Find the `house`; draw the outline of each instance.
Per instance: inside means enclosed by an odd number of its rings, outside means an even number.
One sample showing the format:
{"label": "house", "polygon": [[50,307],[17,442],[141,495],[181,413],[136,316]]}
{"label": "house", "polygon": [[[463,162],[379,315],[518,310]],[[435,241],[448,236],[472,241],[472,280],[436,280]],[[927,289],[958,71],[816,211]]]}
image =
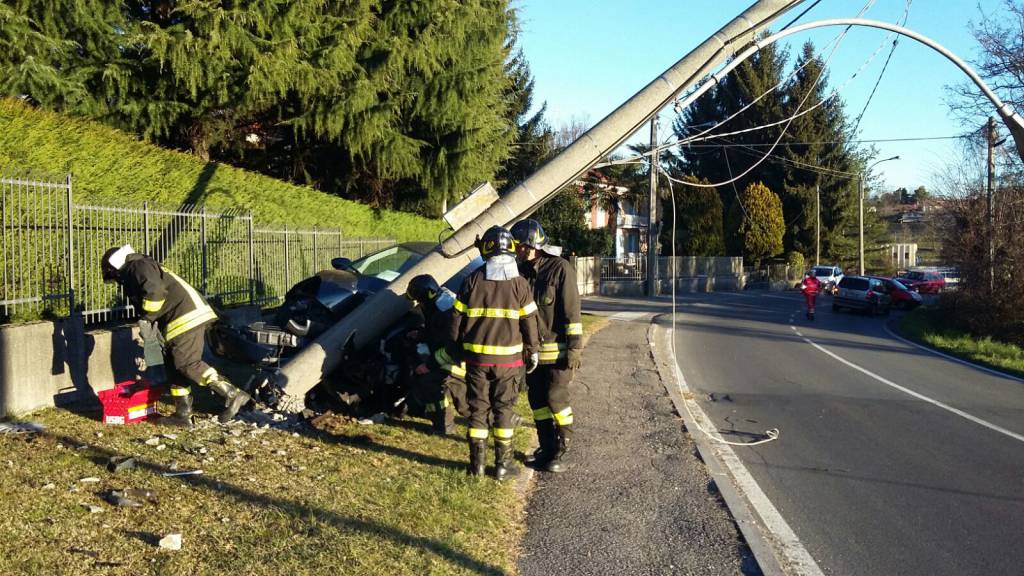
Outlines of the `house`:
{"label": "house", "polygon": [[[587,229],[611,228],[614,232],[614,243],[615,257],[619,259],[635,258],[646,252],[648,219],[648,208],[645,203],[636,201],[630,194],[628,188],[600,182],[578,183],[582,189],[588,190],[591,198],[604,197],[606,201],[591,201],[589,211],[586,216]],[[614,203],[608,200],[615,198]]]}

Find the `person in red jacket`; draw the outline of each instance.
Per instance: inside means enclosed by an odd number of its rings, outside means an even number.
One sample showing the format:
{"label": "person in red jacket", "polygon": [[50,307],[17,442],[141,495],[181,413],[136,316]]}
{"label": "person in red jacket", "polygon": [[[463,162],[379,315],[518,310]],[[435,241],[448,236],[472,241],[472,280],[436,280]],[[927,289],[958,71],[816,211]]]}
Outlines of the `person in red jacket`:
{"label": "person in red jacket", "polygon": [[821,286],[820,282],[811,272],[807,272],[800,286],[800,288],[805,297],[807,308],[807,320],[814,320],[816,298]]}

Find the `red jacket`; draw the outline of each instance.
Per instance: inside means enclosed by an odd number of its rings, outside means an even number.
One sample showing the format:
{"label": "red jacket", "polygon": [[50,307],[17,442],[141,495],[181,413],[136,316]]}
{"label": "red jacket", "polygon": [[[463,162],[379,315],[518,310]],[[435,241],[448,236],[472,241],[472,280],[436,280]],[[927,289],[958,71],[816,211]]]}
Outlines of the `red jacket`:
{"label": "red jacket", "polygon": [[804,279],[800,286],[802,291],[806,295],[816,295],[820,289],[820,282],[815,276],[810,276],[804,278]]}

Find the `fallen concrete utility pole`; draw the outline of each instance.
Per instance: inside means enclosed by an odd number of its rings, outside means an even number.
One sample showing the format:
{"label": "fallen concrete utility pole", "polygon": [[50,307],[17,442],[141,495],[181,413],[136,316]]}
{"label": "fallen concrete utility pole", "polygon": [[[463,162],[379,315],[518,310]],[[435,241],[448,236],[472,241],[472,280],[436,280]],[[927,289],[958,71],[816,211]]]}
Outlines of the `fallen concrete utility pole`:
{"label": "fallen concrete utility pole", "polygon": [[474,240],[492,225],[507,225],[532,212],[553,194],[572,182],[620,145],[682,91],[696,83],[741,48],[748,45],[769,23],[804,0],[759,0],[628,100],[541,168],[444,241],[436,252],[431,253],[328,330],[283,366],[276,383],[292,397],[303,395],[340,364],[345,346],[357,349],[379,337],[386,329],[410,309],[410,302],[403,296],[409,279],[421,274],[431,274],[440,282],[446,281],[471,262],[475,255]]}

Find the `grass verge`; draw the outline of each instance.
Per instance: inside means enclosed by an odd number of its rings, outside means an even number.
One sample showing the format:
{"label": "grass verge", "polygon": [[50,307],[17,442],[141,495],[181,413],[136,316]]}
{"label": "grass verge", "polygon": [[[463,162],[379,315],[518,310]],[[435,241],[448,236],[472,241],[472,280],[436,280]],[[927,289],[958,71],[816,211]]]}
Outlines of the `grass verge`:
{"label": "grass verge", "polygon": [[993,339],[989,337],[980,338],[968,333],[950,327],[939,309],[920,308],[908,314],[900,322],[900,332],[910,339],[963,359],[1004,371],[1017,376],[1024,377],[1024,349],[1018,346]]}
{"label": "grass verge", "polygon": [[[514,484],[468,478],[463,471],[468,454],[462,425],[453,437],[430,436],[427,421],[411,418],[389,420],[383,425],[365,426],[337,417],[325,431],[303,426],[294,432],[237,423],[225,427],[208,423],[189,432],[142,423],[123,427],[101,425],[97,413],[47,409],[30,418],[46,426],[44,433],[0,436],[0,533],[6,552],[0,556],[1,574],[321,574],[514,574],[517,547],[523,531],[524,498]],[[156,501],[137,508],[115,507],[104,498],[112,489],[143,488],[154,492]],[[135,469],[112,474],[104,467],[112,455],[134,455],[139,463]],[[182,533],[184,546],[178,552],[161,549],[155,543],[168,533]],[[516,450],[527,451],[534,436],[531,423],[516,433]],[[585,314],[583,321],[587,338],[602,327],[607,319]],[[202,469],[202,476],[164,477],[162,473]],[[528,423],[530,411],[524,396],[517,407]]]}

